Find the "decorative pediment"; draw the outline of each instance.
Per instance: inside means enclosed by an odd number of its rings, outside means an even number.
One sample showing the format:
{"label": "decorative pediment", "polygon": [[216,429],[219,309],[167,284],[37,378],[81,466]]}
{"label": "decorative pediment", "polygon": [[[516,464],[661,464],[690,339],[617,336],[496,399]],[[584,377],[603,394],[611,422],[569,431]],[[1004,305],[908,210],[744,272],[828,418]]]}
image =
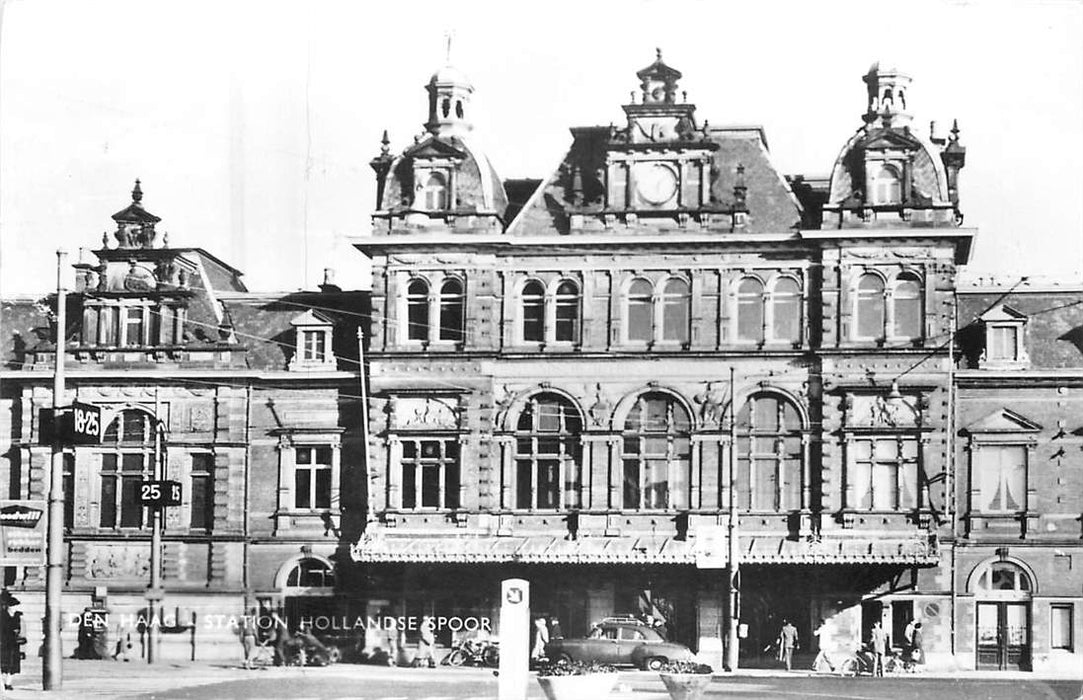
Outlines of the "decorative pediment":
{"label": "decorative pediment", "polygon": [[417,159],[465,159],[467,154],[446,141],[441,140],[434,137],[431,137],[413,146],[405,151],[405,156]]}
{"label": "decorative pediment", "polygon": [[1006,408],[1001,408],[987,415],[964,428],[963,433],[972,435],[979,434],[1002,433],[1035,433],[1043,430],[1042,426],[1019,414]]}
{"label": "decorative pediment", "polygon": [[334,319],[316,310],[311,309],[294,318],[290,322],[291,326],[324,326],[333,325]]}
{"label": "decorative pediment", "polygon": [[1006,304],[998,304],[979,316],[981,321],[986,323],[993,322],[1014,322],[1021,323],[1026,321],[1028,316],[1014,309]]}
{"label": "decorative pediment", "polygon": [[886,150],[911,150],[920,148],[921,144],[917,140],[903,132],[892,129],[881,129],[869,133],[861,144],[867,151]]}

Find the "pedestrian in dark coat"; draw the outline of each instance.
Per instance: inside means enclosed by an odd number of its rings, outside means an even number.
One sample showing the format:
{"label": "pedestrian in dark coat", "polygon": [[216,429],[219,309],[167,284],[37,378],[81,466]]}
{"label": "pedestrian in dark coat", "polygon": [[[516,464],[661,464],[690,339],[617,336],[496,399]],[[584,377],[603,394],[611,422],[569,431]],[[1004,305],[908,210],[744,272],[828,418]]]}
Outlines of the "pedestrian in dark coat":
{"label": "pedestrian in dark coat", "polygon": [[22,647],[26,641],[22,634],[21,612],[12,612],[11,608],[18,606],[20,601],[12,596],[8,591],[4,590],[0,594],[0,674],[4,688],[8,690],[13,689],[13,677],[21,672],[21,661],[23,657]]}

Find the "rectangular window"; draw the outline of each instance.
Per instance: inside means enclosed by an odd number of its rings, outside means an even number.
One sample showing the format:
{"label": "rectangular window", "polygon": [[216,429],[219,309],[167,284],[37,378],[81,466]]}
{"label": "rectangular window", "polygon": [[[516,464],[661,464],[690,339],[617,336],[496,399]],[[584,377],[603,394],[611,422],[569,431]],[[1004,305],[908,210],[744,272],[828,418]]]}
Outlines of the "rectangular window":
{"label": "rectangular window", "polygon": [[1050,622],[1051,638],[1051,648],[1069,651],[1074,651],[1073,636],[1073,604],[1052,604],[1050,610],[1051,618]]}
{"label": "rectangular window", "polygon": [[653,301],[649,298],[633,298],[628,301],[628,340],[648,342],[653,339]]}
{"label": "rectangular window", "polygon": [[555,340],[559,342],[574,342],[577,338],[578,297],[558,297],[556,301],[555,316]]}
{"label": "rectangular window", "polygon": [[850,507],[860,510],[906,510],[916,508],[920,505],[918,475],[918,444],[916,438],[907,436],[891,436],[893,437],[855,439],[851,444],[852,456],[849,480],[853,495],[853,502]]}
{"label": "rectangular window", "polygon": [[141,499],[141,486],[144,479],[144,465],[146,457],[143,453],[126,453],[121,455],[121,462],[120,527],[127,528],[141,528],[143,524],[143,507]]}
{"label": "rectangular window", "polygon": [[145,322],[144,313],[144,308],[141,306],[128,307],[125,311],[125,337],[124,344],[127,346],[140,346],[145,344],[144,333]]}
{"label": "rectangular window", "polygon": [[987,360],[1003,360],[1014,361],[1018,359],[1018,328],[1014,326],[990,326],[988,329]]}
{"label": "rectangular window", "polygon": [[212,454],[206,453],[193,453],[191,457],[190,477],[191,481],[190,492],[190,528],[211,532],[213,525],[214,495],[214,458]]}
{"label": "rectangular window", "polygon": [[522,309],[523,313],[523,340],[526,342],[542,342],[544,339],[544,304],[542,298],[538,297],[532,297],[528,298],[524,297],[524,301]]}
{"label": "rectangular window", "polygon": [[982,445],[976,449],[977,473],[974,477],[980,486],[980,510],[986,512],[1020,512],[1026,510],[1026,482],[1027,462],[1026,447],[1018,445]]}
{"label": "rectangular window", "polygon": [[294,497],[294,507],[298,509],[323,509],[330,508],[331,498],[332,450],[329,446],[305,446],[295,448]]}
{"label": "rectangular window", "polygon": [[74,490],[75,480],[75,454],[63,454],[63,482],[64,504],[64,526],[69,529],[74,526],[74,506],[75,494]]}
{"label": "rectangular window", "polygon": [[451,509],[459,507],[460,484],[459,446],[458,438],[434,439],[401,439],[402,457],[401,461],[402,479],[402,508],[407,509]]}
{"label": "rectangular window", "polygon": [[115,306],[107,306],[100,309],[99,316],[99,336],[98,341],[101,346],[114,346],[118,344],[119,330],[119,307]]}
{"label": "rectangular window", "polygon": [[100,514],[99,523],[102,528],[112,528],[116,526],[117,506],[116,502],[117,486],[117,454],[103,454],[101,470]]}
{"label": "rectangular window", "polygon": [[305,361],[316,362],[324,362],[326,358],[326,332],[322,330],[304,330],[302,333],[303,345],[302,350],[303,354],[301,358]]}

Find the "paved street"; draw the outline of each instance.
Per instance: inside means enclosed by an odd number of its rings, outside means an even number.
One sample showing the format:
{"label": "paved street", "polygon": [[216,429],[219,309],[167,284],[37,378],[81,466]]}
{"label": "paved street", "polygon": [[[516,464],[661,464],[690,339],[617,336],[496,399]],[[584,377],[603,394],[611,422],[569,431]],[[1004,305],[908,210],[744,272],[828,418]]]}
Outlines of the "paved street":
{"label": "paved street", "polygon": [[[70,698],[176,699],[189,698],[242,699],[287,698],[293,700],[345,698],[371,700],[489,700],[495,698],[497,683],[491,671],[476,669],[401,669],[348,665],[301,669],[268,668],[249,672],[235,667],[200,664],[166,664],[150,668],[143,664],[123,664],[66,660],[64,690],[46,695],[40,688],[40,667],[35,664],[17,679],[16,689],[2,696],[13,699],[46,697],[66,700]],[[880,700],[908,698],[995,700],[1071,700],[1078,697],[1083,679],[1041,679],[1019,673],[994,679],[971,673],[948,677],[844,678],[797,673],[787,675],[750,671],[735,677],[717,677],[706,697],[748,700],[764,698],[836,698],[844,700]],[[624,672],[610,700],[666,700],[668,696],[655,673]],[[530,699],[543,697],[537,685],[531,680]]]}

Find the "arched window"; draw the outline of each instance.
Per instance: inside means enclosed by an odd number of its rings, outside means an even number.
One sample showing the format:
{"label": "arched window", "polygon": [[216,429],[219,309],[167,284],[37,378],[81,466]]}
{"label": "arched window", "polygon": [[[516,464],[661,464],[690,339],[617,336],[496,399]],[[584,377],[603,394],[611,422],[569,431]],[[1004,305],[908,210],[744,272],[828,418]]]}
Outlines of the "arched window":
{"label": "arched window", "polygon": [[579,295],[577,286],[572,281],[564,280],[557,286],[555,300],[555,340],[561,342],[574,342],[578,340]]}
{"label": "arched window", "polygon": [[791,277],[781,277],[775,283],[771,294],[772,326],[772,339],[790,341],[795,343],[801,340],[801,294],[798,282]]}
{"label": "arched window", "polygon": [[627,336],[629,340],[648,342],[653,340],[654,313],[653,308],[653,286],[649,281],[642,279],[635,279],[629,287],[627,303],[627,319],[628,323]]}
{"label": "arched window", "polygon": [[626,418],[623,440],[623,507],[630,510],[645,509],[674,509],[687,508],[689,504],[689,480],[691,457],[690,433],[692,425],[689,413],[679,401],[671,395],[659,392],[640,395]]}
{"label": "arched window", "polygon": [[459,342],[463,341],[464,331],[464,305],[463,284],[459,279],[450,278],[443,282],[440,289],[440,311],[438,336],[440,340]]}
{"label": "arched window", "polygon": [[873,181],[873,204],[882,205],[898,204],[902,202],[902,184],[899,172],[895,167],[888,165],[881,165]]}
{"label": "arched window", "polygon": [[424,189],[424,199],[425,209],[429,211],[438,211],[448,209],[447,182],[443,174],[439,173],[431,173],[426,181]]}
{"label": "arched window", "polygon": [[737,499],[739,508],[763,511],[789,511],[803,508],[803,466],[802,421],[795,404],[781,397],[768,393],[758,393],[748,399],[737,416],[738,445],[737,474]]}
{"label": "arched window", "polygon": [[763,284],[756,278],[744,278],[738,286],[737,305],[737,336],[739,340],[762,342],[764,338],[764,313]]}
{"label": "arched window", "polygon": [[541,393],[531,397],[519,417],[516,433],[516,507],[522,509],[575,509],[581,507],[581,446],[582,418],[573,404],[562,396],[552,393]]}
{"label": "arched window", "polygon": [[921,285],[919,280],[913,275],[905,273],[897,279],[893,294],[894,322],[894,333],[895,337],[914,338],[920,338],[922,334],[923,319]]}
{"label": "arched window", "polygon": [[427,341],[429,337],[429,287],[427,282],[421,279],[415,279],[410,281],[407,287],[407,339]]}
{"label": "arched window", "polygon": [[670,279],[664,285],[662,299],[662,340],[688,342],[691,310],[690,312],[690,293],[688,283],[681,279]]}
{"label": "arched window", "polygon": [[102,445],[104,450],[101,456],[99,525],[104,528],[142,528],[144,520],[141,498],[141,485],[144,480],[152,478],[154,471],[155,447],[155,420],[146,412],[136,409],[123,410],[106,428]]}
{"label": "arched window", "polygon": [[288,573],[285,584],[288,587],[311,588],[332,588],[334,584],[334,572],[330,565],[319,559],[309,557],[302,559]]}
{"label": "arched window", "polygon": [[524,285],[521,296],[522,312],[522,339],[526,342],[544,342],[544,336],[545,298],[544,287],[540,281],[531,280]]}
{"label": "arched window", "polygon": [[869,273],[862,276],[859,281],[857,289],[856,308],[856,323],[857,337],[879,339],[884,335],[885,310],[884,295],[884,281],[877,275]]}
{"label": "arched window", "polygon": [[976,592],[1006,591],[1020,593],[1033,593],[1033,588],[1029,575],[1019,565],[1006,561],[1001,561],[990,564],[980,575],[975,583]]}

